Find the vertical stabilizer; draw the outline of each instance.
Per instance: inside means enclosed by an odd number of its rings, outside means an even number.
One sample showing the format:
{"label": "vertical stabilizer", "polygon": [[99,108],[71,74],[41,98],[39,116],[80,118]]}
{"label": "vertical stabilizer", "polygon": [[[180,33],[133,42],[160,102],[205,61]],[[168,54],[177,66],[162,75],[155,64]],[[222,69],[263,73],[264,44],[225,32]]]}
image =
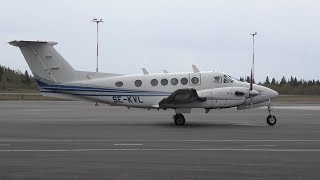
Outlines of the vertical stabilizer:
{"label": "vertical stabilizer", "polygon": [[56,42],[44,41],[12,41],[8,44],[19,47],[32,72],[37,79],[43,81],[50,83],[61,83],[70,81],[77,80],[76,72],[73,68],[56,50],[53,46],[57,44]]}

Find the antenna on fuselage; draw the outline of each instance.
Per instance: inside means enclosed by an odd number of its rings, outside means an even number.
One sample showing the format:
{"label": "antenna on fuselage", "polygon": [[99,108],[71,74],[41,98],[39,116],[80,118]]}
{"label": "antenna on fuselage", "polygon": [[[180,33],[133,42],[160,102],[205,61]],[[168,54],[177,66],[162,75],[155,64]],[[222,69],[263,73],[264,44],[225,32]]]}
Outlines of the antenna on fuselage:
{"label": "antenna on fuselage", "polygon": [[198,68],[193,64],[192,66],[194,73],[199,73],[200,72]]}
{"label": "antenna on fuselage", "polygon": [[144,68],[142,68],[142,70],[145,75],[148,74],[149,74],[147,70]]}

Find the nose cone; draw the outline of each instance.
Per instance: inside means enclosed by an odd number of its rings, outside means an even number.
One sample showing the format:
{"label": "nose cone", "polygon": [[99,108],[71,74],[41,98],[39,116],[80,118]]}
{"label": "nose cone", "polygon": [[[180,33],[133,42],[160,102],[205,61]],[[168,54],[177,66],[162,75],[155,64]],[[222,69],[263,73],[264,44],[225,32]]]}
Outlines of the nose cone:
{"label": "nose cone", "polygon": [[270,99],[274,99],[278,97],[279,96],[278,92],[271,89],[268,89],[268,95]]}

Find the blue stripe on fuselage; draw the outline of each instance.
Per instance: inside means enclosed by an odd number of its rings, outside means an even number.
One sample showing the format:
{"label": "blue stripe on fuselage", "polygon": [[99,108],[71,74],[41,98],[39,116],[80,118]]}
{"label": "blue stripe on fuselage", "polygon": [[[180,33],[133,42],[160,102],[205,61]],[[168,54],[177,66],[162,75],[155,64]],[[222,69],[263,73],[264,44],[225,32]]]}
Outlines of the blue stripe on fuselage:
{"label": "blue stripe on fuselage", "polygon": [[[83,86],[61,85],[51,85],[43,82],[39,80],[37,80],[37,82],[40,88],[41,92],[61,93],[66,92],[66,94],[82,95],[74,92],[90,92],[117,93],[127,93],[131,95],[133,93],[135,93],[141,95],[145,94],[149,96],[154,95],[159,95],[164,96],[169,95],[172,93],[157,91],[142,91],[126,89],[103,88]],[[107,94],[103,95],[100,96],[110,96]],[[96,95],[98,94],[93,94]]]}
{"label": "blue stripe on fuselage", "polygon": [[43,93],[56,93],[70,95],[86,96],[167,96],[171,94],[89,94],[73,93],[68,93],[53,91],[40,91]]}

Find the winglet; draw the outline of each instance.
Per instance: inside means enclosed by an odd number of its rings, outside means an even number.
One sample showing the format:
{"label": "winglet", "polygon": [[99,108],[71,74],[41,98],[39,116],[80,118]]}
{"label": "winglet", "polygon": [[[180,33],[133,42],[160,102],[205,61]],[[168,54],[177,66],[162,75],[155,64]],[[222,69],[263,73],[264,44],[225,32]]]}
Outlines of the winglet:
{"label": "winglet", "polygon": [[200,72],[198,68],[193,64],[192,66],[194,73],[199,73]]}
{"label": "winglet", "polygon": [[149,74],[147,70],[144,68],[142,68],[142,70],[145,75],[148,74]]}

